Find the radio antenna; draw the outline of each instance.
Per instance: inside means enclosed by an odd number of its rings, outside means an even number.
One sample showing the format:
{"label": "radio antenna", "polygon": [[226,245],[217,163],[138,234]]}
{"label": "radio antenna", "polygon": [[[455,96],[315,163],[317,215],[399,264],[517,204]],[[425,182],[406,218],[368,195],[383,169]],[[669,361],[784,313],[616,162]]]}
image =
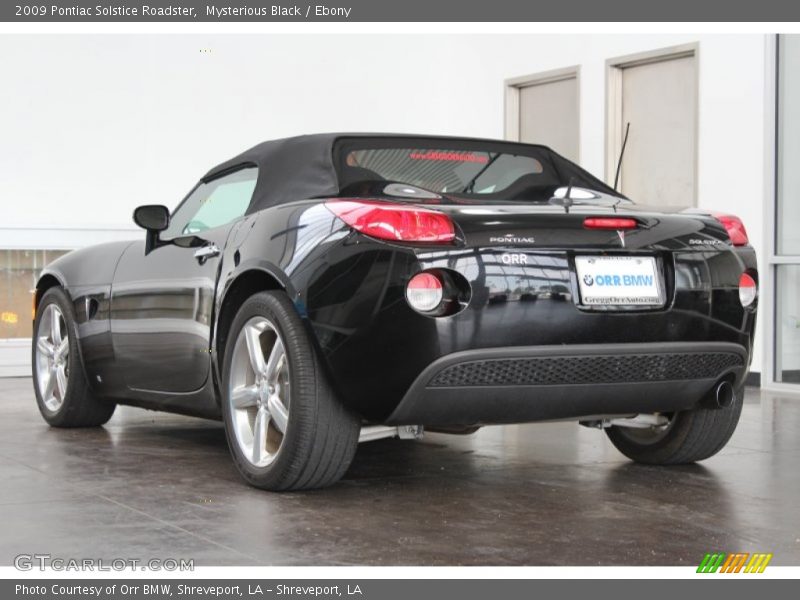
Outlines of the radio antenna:
{"label": "radio antenna", "polygon": [[568,187],[565,194],[564,201],[563,205],[566,213],[568,214],[569,210],[573,203],[571,196],[574,181],[574,177],[570,177]]}
{"label": "radio antenna", "polygon": [[621,168],[622,163],[628,139],[630,128],[630,122],[627,122],[625,133],[617,165],[616,170],[613,189],[617,191]]}

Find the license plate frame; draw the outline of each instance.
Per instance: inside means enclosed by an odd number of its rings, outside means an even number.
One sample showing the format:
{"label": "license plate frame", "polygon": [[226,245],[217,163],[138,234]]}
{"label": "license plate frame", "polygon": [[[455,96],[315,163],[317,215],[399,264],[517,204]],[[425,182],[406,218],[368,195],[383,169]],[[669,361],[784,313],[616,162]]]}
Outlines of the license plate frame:
{"label": "license plate frame", "polygon": [[598,310],[651,310],[664,307],[665,297],[661,265],[657,257],[652,255],[587,255],[574,255],[574,266],[578,289],[579,305],[584,308]]}

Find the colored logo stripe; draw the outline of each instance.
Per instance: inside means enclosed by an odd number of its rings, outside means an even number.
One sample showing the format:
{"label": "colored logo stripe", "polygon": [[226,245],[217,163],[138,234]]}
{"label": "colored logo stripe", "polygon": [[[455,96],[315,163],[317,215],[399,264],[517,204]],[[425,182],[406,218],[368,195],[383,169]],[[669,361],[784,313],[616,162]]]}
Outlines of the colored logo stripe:
{"label": "colored logo stripe", "polygon": [[763,573],[774,554],[768,553],[770,554],[753,554],[751,559],[743,571],[746,573]]}
{"label": "colored logo stripe", "polygon": [[696,573],[715,573],[718,571],[721,573],[763,573],[773,556],[771,553],[755,553],[751,555],[748,553],[706,553],[703,559],[697,569]]}
{"label": "colored logo stripe", "polygon": [[730,554],[720,570],[721,573],[738,573],[742,568],[749,555],[748,553],[737,553],[733,554]]}
{"label": "colored logo stripe", "polygon": [[700,565],[697,570],[698,573],[715,573],[726,557],[726,553],[707,553],[704,557]]}

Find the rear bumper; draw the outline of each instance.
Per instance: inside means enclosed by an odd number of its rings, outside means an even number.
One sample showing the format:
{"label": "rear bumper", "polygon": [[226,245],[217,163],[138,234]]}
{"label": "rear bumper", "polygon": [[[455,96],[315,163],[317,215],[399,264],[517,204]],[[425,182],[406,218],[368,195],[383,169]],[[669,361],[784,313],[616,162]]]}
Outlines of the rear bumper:
{"label": "rear bumper", "polygon": [[435,361],[421,373],[394,411],[386,420],[387,424],[462,425],[514,423],[599,415],[617,415],[674,411],[692,408],[723,378],[732,378],[735,386],[742,384],[747,371],[748,353],[742,345],[723,342],[604,344],[513,347],[462,351],[447,355]]}

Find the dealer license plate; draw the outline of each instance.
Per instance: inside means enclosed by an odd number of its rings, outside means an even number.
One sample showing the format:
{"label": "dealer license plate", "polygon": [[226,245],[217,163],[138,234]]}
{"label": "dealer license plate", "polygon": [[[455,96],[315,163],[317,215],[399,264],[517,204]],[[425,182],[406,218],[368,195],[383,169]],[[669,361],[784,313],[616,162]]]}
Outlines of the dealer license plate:
{"label": "dealer license plate", "polygon": [[650,306],[663,304],[662,291],[655,258],[644,256],[576,256],[575,261],[582,305],[603,306]]}

